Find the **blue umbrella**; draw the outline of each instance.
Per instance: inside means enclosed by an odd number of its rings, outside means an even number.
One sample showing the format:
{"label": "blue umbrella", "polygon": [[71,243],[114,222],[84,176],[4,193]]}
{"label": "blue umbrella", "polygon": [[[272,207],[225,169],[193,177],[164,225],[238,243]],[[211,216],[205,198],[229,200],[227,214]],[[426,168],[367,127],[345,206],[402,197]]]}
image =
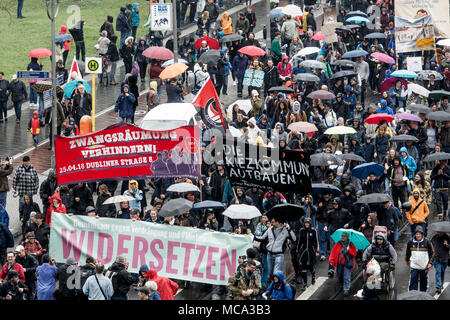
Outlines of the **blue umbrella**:
{"label": "blue umbrella", "polygon": [[392,77],[405,78],[416,78],[419,76],[415,72],[406,70],[397,70],[397,71],[392,72],[390,76]]}
{"label": "blue umbrella", "polygon": [[345,53],[342,57],[344,59],[356,58],[357,57],[365,56],[369,53],[367,51],[363,50],[353,50]]}
{"label": "blue umbrella", "polygon": [[205,201],[199,202],[194,204],[193,206],[193,210],[214,209],[222,209],[224,208],[224,204],[220,202],[208,200]]}
{"label": "blue umbrella", "polygon": [[370,244],[369,242],[364,235],[360,232],[356,231],[352,229],[346,229],[342,228],[337,230],[331,235],[331,237],[336,243],[340,241],[343,233],[347,233],[349,237],[349,242],[353,243],[356,249],[359,250],[363,250],[367,248]]}
{"label": "blue umbrella", "polygon": [[58,43],[65,42],[65,41],[73,39],[71,35],[69,34],[60,34],[55,37],[55,43]]}
{"label": "blue umbrella", "polygon": [[337,187],[333,185],[330,184],[314,183],[312,185],[312,194],[320,194],[329,193],[335,196],[338,196],[342,194],[341,190]]}
{"label": "blue umbrella", "polygon": [[370,173],[374,172],[376,176],[381,176],[384,171],[384,167],[374,162],[369,162],[371,163],[365,163],[355,166],[352,171],[352,176],[354,176],[360,179],[364,179],[368,177]]}
{"label": "blue umbrella", "polygon": [[91,92],[91,88],[89,84],[86,81],[82,80],[75,80],[70,82],[69,82],[65,85],[64,90],[64,95],[65,93],[66,97],[71,98],[73,93],[78,86],[79,83],[82,83],[84,86],[86,90],[86,92],[90,93]]}
{"label": "blue umbrella", "polygon": [[285,14],[282,12],[282,8],[280,7],[278,7],[276,8],[272,10],[271,10],[269,15],[270,19],[282,18]]}
{"label": "blue umbrella", "polygon": [[359,16],[353,16],[346,19],[346,22],[354,22],[359,23],[364,22],[368,23],[370,21],[367,18]]}

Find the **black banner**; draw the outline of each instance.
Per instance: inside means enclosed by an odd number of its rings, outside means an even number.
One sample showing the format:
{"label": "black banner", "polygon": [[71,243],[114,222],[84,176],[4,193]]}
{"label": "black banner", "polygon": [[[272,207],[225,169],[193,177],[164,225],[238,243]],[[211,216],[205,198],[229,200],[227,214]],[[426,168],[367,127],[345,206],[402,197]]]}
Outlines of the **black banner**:
{"label": "black banner", "polygon": [[[311,192],[311,182],[309,160],[309,156],[306,152],[290,150],[282,151],[275,149],[235,142],[231,143],[229,139],[227,144],[223,146],[223,154],[220,156],[227,171],[230,182],[233,186],[252,187],[258,187],[262,189],[268,189],[272,187],[277,191],[298,193],[302,195],[305,195]],[[221,149],[216,143],[216,152]]]}

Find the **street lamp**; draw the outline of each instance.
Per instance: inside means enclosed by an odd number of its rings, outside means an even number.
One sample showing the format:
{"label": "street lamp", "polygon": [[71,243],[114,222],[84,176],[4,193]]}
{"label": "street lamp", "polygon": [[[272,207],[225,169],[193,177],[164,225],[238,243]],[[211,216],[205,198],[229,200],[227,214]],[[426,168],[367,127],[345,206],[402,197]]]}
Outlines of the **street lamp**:
{"label": "street lamp", "polygon": [[[51,38],[52,44],[52,56],[51,60],[52,66],[52,111],[52,125],[50,133],[51,137],[52,148],[51,165],[54,170],[56,165],[55,157],[54,136],[56,133],[57,123],[56,90],[56,66],[55,34],[55,20],[58,14],[59,10],[59,4],[60,0],[56,0],[56,12],[55,9],[55,0],[45,0],[47,11],[48,18],[51,20],[51,32],[52,34]],[[51,7],[50,12],[49,9],[50,5]]]}

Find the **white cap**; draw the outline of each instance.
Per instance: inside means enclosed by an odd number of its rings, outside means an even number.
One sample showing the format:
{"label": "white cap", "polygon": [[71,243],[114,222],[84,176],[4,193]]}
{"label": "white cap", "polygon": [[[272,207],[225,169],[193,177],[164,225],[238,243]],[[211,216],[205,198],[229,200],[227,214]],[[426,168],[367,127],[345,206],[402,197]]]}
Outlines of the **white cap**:
{"label": "white cap", "polygon": [[257,90],[252,90],[251,94],[252,92],[252,96],[259,96],[259,94]]}
{"label": "white cap", "polygon": [[18,245],[15,250],[16,252],[20,252],[25,249],[22,245]]}
{"label": "white cap", "polygon": [[208,41],[204,40],[203,39],[202,44],[207,44],[207,42]]}
{"label": "white cap", "polygon": [[17,79],[17,75],[15,74],[12,75],[12,80],[13,80]]}

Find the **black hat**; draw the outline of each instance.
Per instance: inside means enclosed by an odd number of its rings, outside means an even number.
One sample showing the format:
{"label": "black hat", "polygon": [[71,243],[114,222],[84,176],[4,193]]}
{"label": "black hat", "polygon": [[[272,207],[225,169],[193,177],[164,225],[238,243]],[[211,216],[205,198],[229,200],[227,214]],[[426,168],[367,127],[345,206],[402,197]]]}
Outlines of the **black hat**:
{"label": "black hat", "polygon": [[28,156],[24,156],[23,158],[23,162],[27,162],[30,161],[30,157]]}
{"label": "black hat", "polygon": [[18,272],[14,270],[10,270],[7,275],[8,279],[12,279],[12,278],[17,276],[18,278],[19,274]]}
{"label": "black hat", "polygon": [[95,212],[95,208],[91,206],[88,206],[85,211],[86,214],[90,212]]}

